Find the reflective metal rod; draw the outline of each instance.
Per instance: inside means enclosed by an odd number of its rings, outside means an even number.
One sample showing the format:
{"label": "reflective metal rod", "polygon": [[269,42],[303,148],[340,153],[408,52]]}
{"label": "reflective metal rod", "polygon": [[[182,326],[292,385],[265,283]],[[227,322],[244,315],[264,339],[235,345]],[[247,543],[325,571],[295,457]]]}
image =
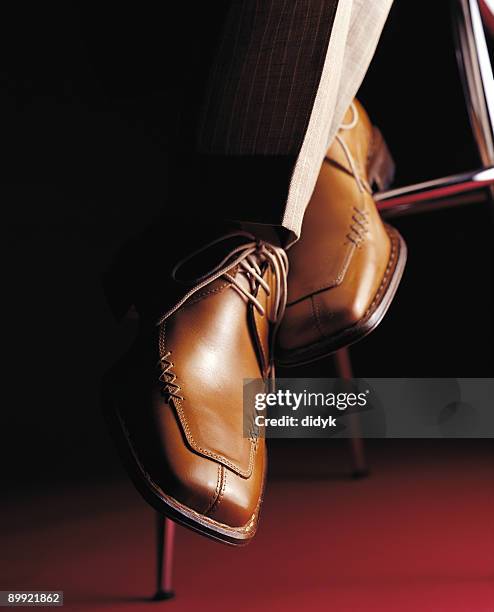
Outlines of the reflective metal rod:
{"label": "reflective metal rod", "polygon": [[375,198],[379,209],[383,213],[394,212],[405,213],[409,208],[419,203],[427,204],[429,201],[432,209],[435,201],[482,189],[494,185],[494,167],[460,174],[398,188],[375,194]]}

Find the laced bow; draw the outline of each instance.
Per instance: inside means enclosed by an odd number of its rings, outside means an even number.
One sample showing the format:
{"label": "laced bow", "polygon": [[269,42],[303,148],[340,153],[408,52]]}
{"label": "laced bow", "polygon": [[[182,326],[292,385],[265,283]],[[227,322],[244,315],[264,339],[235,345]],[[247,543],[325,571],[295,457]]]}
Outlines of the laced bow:
{"label": "laced bow", "polygon": [[[361,177],[354,159],[348,146],[341,136],[337,134],[334,139],[339,143],[348,162],[351,170],[351,172],[354,177],[360,192],[366,191],[372,194],[372,191]],[[359,116],[356,105],[352,102],[350,106],[350,109],[352,113],[352,119],[347,123],[341,123],[339,130],[344,131],[351,130],[358,124]]]}
{"label": "laced bow", "polygon": [[[190,260],[214,246],[229,239],[238,237],[245,238],[245,242],[234,248],[212,269],[205,274],[191,280],[194,285],[184,296],[157,321],[157,327],[161,325],[195,295],[205,287],[219,278],[225,278],[239,294],[254,306],[261,316],[267,316],[274,326],[271,336],[271,360],[269,368],[270,375],[274,377],[274,369],[272,357],[276,333],[283,317],[287,300],[287,290],[288,258],[284,249],[258,239],[248,232],[240,231],[231,233],[212,241],[179,261],[172,271],[172,279],[177,280],[177,272]],[[270,296],[272,291],[269,285],[262,277],[262,267],[266,262],[273,272],[274,281],[273,302],[270,312],[266,313],[265,309],[256,296],[260,287]],[[249,289],[245,288],[236,277],[231,275],[231,269],[236,268],[249,280]],[[173,387],[173,391],[180,390],[174,379],[166,381]],[[167,374],[171,374],[168,367]]]}

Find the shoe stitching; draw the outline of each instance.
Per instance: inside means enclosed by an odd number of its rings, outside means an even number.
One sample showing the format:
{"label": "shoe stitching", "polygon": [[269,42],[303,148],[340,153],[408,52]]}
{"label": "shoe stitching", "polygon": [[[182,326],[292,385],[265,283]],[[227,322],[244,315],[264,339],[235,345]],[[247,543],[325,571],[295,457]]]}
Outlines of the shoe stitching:
{"label": "shoe stitching", "polygon": [[118,420],[120,421],[124,435],[131,449],[133,455],[138,466],[150,484],[167,499],[173,501],[178,507],[186,509],[190,513],[196,516],[201,520],[214,526],[219,526],[234,532],[245,533],[252,531],[255,522],[258,515],[263,496],[261,495],[254,511],[249,521],[244,525],[240,527],[233,527],[210,518],[183,504],[171,496],[165,494],[161,488],[153,479],[149,473],[145,470],[134,445],[130,434],[123,418],[117,409]]}
{"label": "shoe stitching", "polygon": [[[312,295],[334,288],[340,285],[344,278],[354,252],[353,248],[349,246],[340,270],[335,278],[322,285],[310,289],[310,293],[308,293],[302,297],[288,303],[287,304],[287,309],[307,299]],[[347,246],[349,242],[343,242],[341,246]]]}
{"label": "shoe stitching", "polygon": [[[229,467],[236,473],[246,478],[250,477],[252,473],[256,450],[256,446],[250,441],[249,462],[246,471],[223,456],[213,452],[199,445],[194,438],[190,429],[187,418],[180,399],[171,394],[167,402],[174,407],[178,414],[181,423],[186,435],[187,440],[193,449],[201,454],[220,462]],[[164,331],[165,323],[161,323],[159,335],[158,350],[161,355],[162,352],[166,353]],[[177,389],[182,390],[182,386],[177,384]],[[173,383],[174,385],[178,378],[175,376]]]}
{"label": "shoe stitching", "polygon": [[391,241],[391,251],[390,256],[386,270],[379,288],[372,302],[364,314],[362,318],[363,319],[372,311],[376,301],[379,301],[385,287],[395,260],[397,252],[397,245],[398,243],[396,235],[389,229],[386,226],[385,229]]}
{"label": "shoe stitching", "polygon": [[[398,247],[399,243],[398,238],[393,229],[386,225],[385,228],[386,232],[391,241],[391,251],[389,260],[382,280],[378,290],[367,310],[355,325],[361,324],[372,312],[377,301],[381,299],[383,292],[387,286],[387,282],[392,268],[398,252]],[[333,335],[324,335],[322,340],[312,343],[308,346],[309,348],[320,344],[324,344],[326,340]],[[305,351],[307,347],[301,347],[292,352]],[[345,332],[354,326],[342,329],[340,333]]]}
{"label": "shoe stitching", "polygon": [[196,295],[194,299],[189,300],[189,302],[185,305],[188,306],[195,304],[200,301],[204,298],[212,294],[219,293],[223,291],[223,290],[232,286],[232,284],[227,282],[218,287],[208,290]]}
{"label": "shoe stitching", "polygon": [[321,338],[325,339],[325,335],[323,331],[322,324],[320,318],[320,314],[319,305],[315,303],[314,295],[311,295],[310,297],[312,313],[315,326],[321,337]]}
{"label": "shoe stitching", "polygon": [[214,503],[209,510],[207,514],[210,516],[214,514],[218,509],[224,497],[225,489],[226,491],[227,472],[222,465],[222,472],[221,476],[222,480],[222,484],[221,489]]}
{"label": "shoe stitching", "polygon": [[251,442],[250,447],[248,468],[244,470],[223,456],[213,452],[203,447],[197,443],[192,434],[183,408],[180,401],[172,397],[170,401],[178,413],[188,441],[194,450],[223,464],[229,467],[236,473],[246,478],[251,477],[253,467],[255,451],[255,445]]}
{"label": "shoe stitching", "polygon": [[[245,478],[251,477],[254,463],[254,458],[256,451],[256,446],[250,440],[249,462],[246,471],[228,459],[203,447],[197,443],[190,429],[188,421],[180,399],[171,395],[167,402],[174,407],[178,414],[181,424],[184,429],[187,440],[194,450],[227,466],[236,473]],[[165,323],[163,322],[160,328],[158,346],[159,353],[166,352],[165,343]],[[182,386],[177,384],[178,389],[182,390]],[[173,382],[177,381],[177,376]]]}
{"label": "shoe stitching", "polygon": [[223,478],[222,474],[223,466],[218,464],[217,469],[217,476],[216,487],[210,501],[203,512],[204,515],[207,515],[214,506],[215,504],[221,489],[222,478]]}
{"label": "shoe stitching", "polygon": [[[346,238],[355,245],[355,247],[360,249],[362,244],[366,239],[366,235],[369,230],[364,226],[370,222],[367,217],[368,213],[365,209],[366,205],[366,191],[360,192],[361,208],[355,205],[352,206],[353,211],[358,213],[360,220],[355,217],[355,214],[352,214],[350,226],[350,232],[346,234]],[[356,223],[360,227],[355,227],[355,225],[352,221]]]}

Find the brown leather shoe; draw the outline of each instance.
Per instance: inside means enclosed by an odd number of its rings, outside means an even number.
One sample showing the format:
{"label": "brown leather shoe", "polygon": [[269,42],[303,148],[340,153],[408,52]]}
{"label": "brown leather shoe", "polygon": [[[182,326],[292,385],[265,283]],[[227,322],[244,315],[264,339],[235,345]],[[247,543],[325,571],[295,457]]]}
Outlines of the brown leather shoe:
{"label": "brown leather shoe", "polygon": [[390,182],[394,169],[393,162],[378,130],[373,128],[363,107],[356,100],[347,112],[344,122],[323,163],[315,190],[305,215],[300,240],[289,249],[288,303],[278,336],[276,359],[280,365],[291,366],[314,361],[363,338],[379,324],[391,303],[402,275],[406,259],[406,246],[400,234],[393,228],[382,222],[372,197],[371,184],[376,183],[381,190]]}
{"label": "brown leather shoe", "polygon": [[243,244],[235,249],[210,273],[191,289],[177,305],[156,321],[144,322],[138,340],[128,355],[114,369],[104,382],[104,410],[126,468],[139,492],[155,509],[176,521],[214,539],[236,545],[246,543],[255,535],[263,492],[266,461],[264,437],[244,437],[242,379],[267,377],[272,366],[270,358],[272,323],[279,319],[284,307],[287,262],[284,250],[241,233]]}

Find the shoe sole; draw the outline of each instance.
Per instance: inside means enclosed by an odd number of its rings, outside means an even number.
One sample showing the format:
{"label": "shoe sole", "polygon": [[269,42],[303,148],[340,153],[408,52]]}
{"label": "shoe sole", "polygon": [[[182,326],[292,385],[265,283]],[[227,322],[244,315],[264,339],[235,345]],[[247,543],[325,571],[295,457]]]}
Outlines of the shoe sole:
{"label": "shoe sole", "polygon": [[[242,546],[248,544],[255,534],[258,525],[262,495],[251,519],[246,525],[237,528],[221,523],[199,513],[166,494],[145,470],[135,450],[124,422],[119,411],[115,406],[109,388],[107,392],[103,384],[102,403],[103,414],[110,435],[116,444],[117,450],[124,467],[135,487],[147,503],[157,511],[178,524],[188,528],[208,538],[233,546]],[[265,463],[263,478],[263,486],[265,480],[266,468]]]}
{"label": "shoe sole", "polygon": [[407,248],[405,242],[397,230],[385,223],[386,230],[391,241],[391,252],[388,266],[379,289],[373,301],[366,314],[358,322],[334,335],[306,346],[287,351],[277,349],[276,364],[282,367],[294,367],[307,364],[326,357],[343,348],[359,341],[369,334],[379,325],[389,308],[394,297],[402,277],[407,257]]}

